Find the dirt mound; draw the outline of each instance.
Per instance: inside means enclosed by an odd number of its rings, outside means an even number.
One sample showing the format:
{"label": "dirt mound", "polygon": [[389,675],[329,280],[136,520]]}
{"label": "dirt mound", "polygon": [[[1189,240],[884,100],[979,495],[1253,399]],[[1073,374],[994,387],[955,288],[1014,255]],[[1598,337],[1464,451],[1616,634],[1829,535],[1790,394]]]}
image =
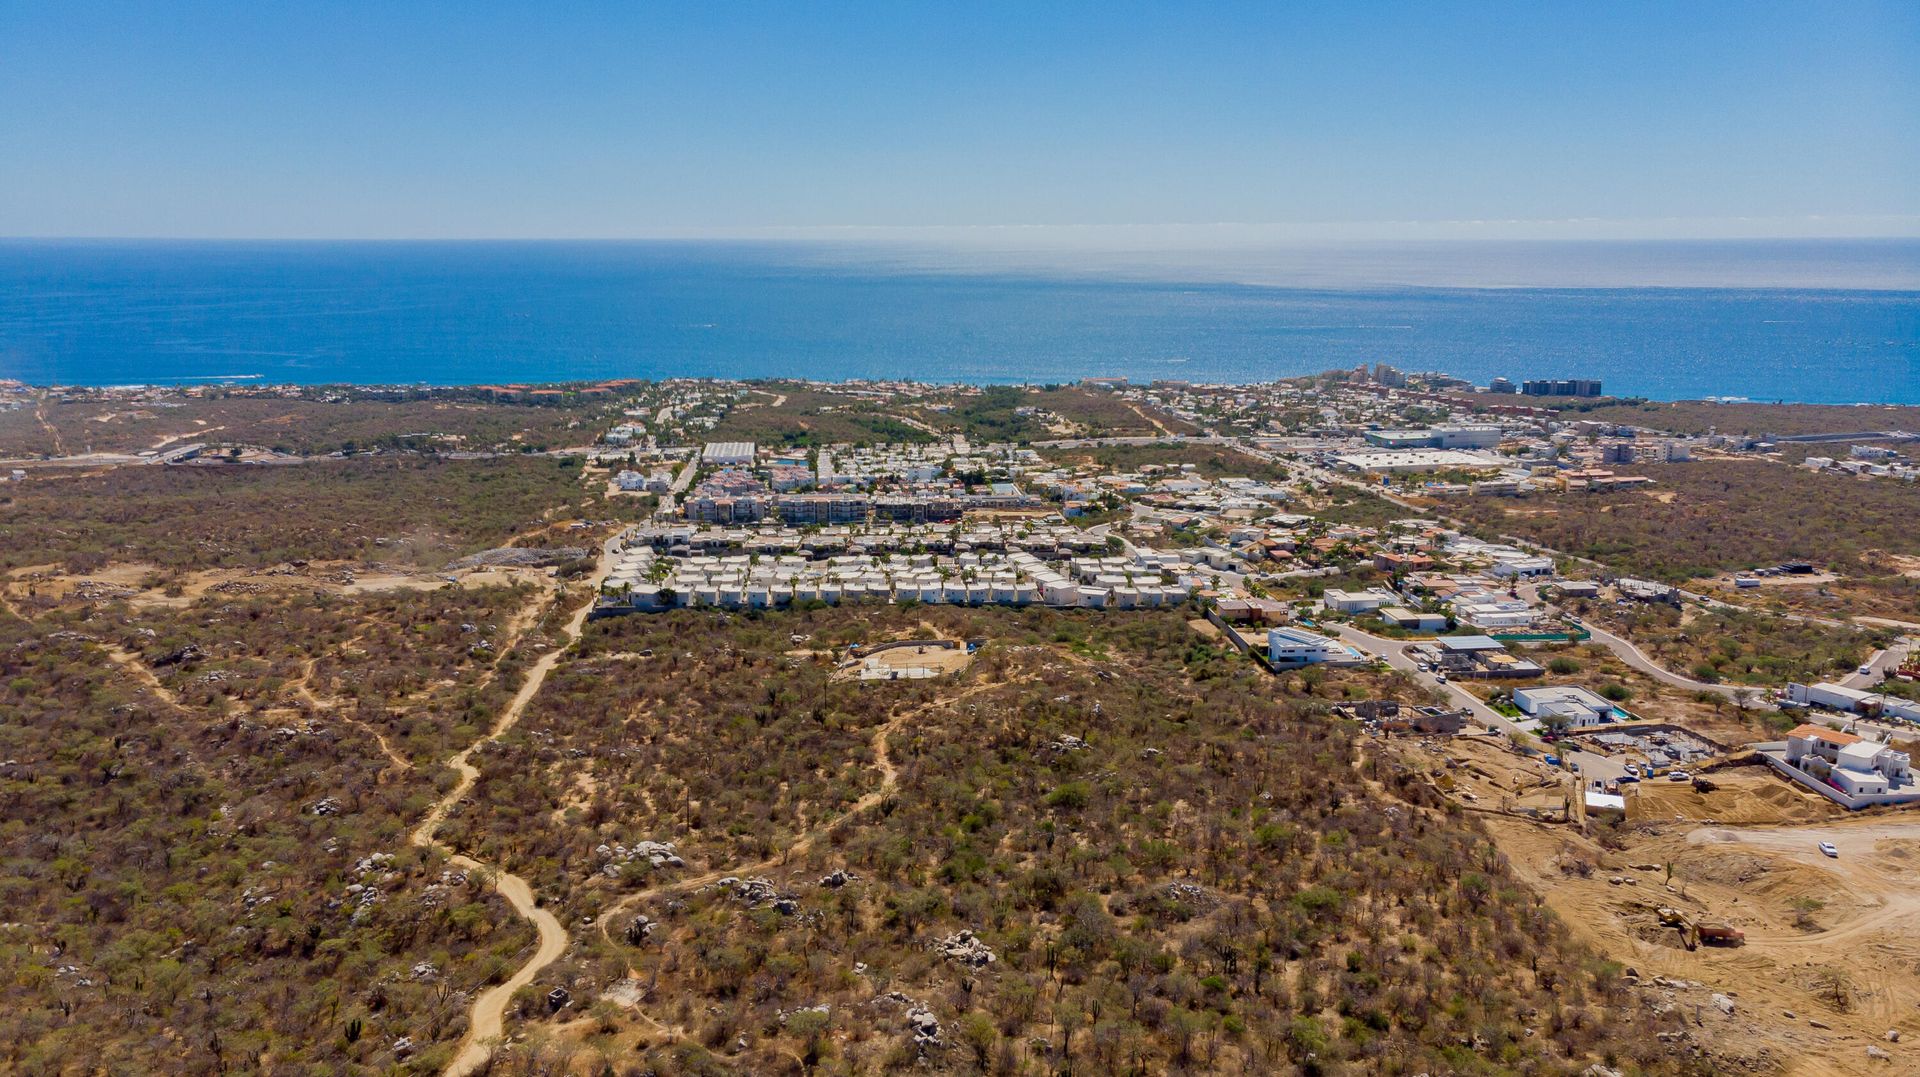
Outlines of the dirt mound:
{"label": "dirt mound", "polygon": [[1654,823],[1683,820],[1709,820],[1715,823],[1745,825],[1808,821],[1838,814],[1839,809],[1823,798],[1800,791],[1771,774],[1759,772],[1732,774],[1723,771],[1712,776],[1718,788],[1710,793],[1697,793],[1689,783],[1643,782],[1629,800],[1629,821]]}
{"label": "dirt mound", "polygon": [[1813,922],[1829,926],[1844,924],[1876,904],[1856,897],[1835,873],[1779,855],[1710,844],[1693,848],[1691,856],[1683,856],[1676,864],[1676,877],[1691,883],[1734,888],[1742,898],[1741,906],[1753,903],[1747,914],[1760,914],[1780,925],[1794,924],[1804,915],[1810,915]]}
{"label": "dirt mound", "polygon": [[1780,862],[1772,857],[1738,851],[1717,849],[1705,856],[1676,866],[1676,874],[1689,881],[1732,886],[1746,886],[1765,879],[1780,866]]}
{"label": "dirt mound", "polygon": [[592,556],[593,551],[584,547],[529,548],[515,547],[500,547],[479,552],[449,563],[447,567],[449,571],[488,567],[505,567],[538,568],[558,565]]}

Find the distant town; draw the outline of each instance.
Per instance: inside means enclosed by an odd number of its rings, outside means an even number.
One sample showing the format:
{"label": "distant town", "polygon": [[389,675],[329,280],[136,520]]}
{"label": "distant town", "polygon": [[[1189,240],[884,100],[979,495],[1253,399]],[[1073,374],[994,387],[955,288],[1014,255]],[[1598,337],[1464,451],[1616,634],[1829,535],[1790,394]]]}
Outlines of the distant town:
{"label": "distant town", "polygon": [[[309,917],[341,939],[456,900],[465,926],[382,973],[413,1010],[355,1011],[382,1041],[337,1051],[415,1069],[473,1075],[503,1059],[527,1072],[587,1041],[655,1059],[692,1057],[693,1036],[659,1026],[698,998],[740,1059],[816,1049],[961,1066],[959,1042],[1010,1043],[966,994],[1070,989],[1050,955],[1093,929],[1060,923],[1051,887],[1078,888],[1077,918],[1111,900],[1168,962],[1257,998],[1208,954],[1161,938],[1192,917],[1225,949],[1232,916],[1303,925],[1302,903],[1342,910],[1361,884],[1331,850],[1363,824],[1457,828],[1474,859],[1448,878],[1492,869],[1606,966],[1612,1020],[1647,1029],[1642,1054],[1751,1069],[1760,1051],[1901,1052],[1898,1010],[1920,1002],[1910,966],[1848,949],[1911,930],[1904,856],[1920,803],[1920,548],[1914,537],[1916,410],[1618,399],[1592,379],[1462,380],[1375,365],[1247,386],[1099,378],[1045,387],[694,379],[458,387],[39,387],[0,382],[0,516],[8,609],[59,661],[10,665],[19,698],[55,698],[67,670],[89,670],[98,706],[207,717],[205,753],[232,728],[300,777],[278,817],[318,848]],[[836,973],[750,1001],[718,969],[765,937],[799,947],[803,930],[834,941]],[[227,869],[246,923],[292,889],[275,868]],[[116,958],[90,945],[50,966],[51,990],[85,991]],[[1231,833],[1250,876],[1197,852],[1193,833]],[[1755,988],[1750,968],[1795,970],[1829,941],[1845,960]],[[1025,895],[1003,916],[966,896],[987,875]],[[0,779],[57,765],[23,740]],[[1181,1057],[1177,1032],[1139,1032],[1165,1064]],[[1269,897],[1260,880],[1291,869],[1317,880]],[[1169,1001],[1188,989],[1170,978],[1138,990]],[[1111,955],[1087,968],[1128,991]],[[297,751],[355,760],[318,772]],[[92,701],[19,714],[92,715]],[[1368,1039],[1351,1027],[1337,1041],[1358,1058]]]}

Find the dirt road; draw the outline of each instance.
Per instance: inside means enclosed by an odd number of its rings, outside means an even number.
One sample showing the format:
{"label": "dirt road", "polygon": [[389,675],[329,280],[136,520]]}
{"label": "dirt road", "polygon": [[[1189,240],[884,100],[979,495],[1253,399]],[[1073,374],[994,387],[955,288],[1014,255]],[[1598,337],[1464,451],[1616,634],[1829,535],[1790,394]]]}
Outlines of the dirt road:
{"label": "dirt road", "polygon": [[[480,994],[473,1005],[469,1028],[460,1050],[444,1072],[449,1075],[471,1074],[481,1068],[491,1057],[494,1043],[503,1038],[505,1009],[517,991],[532,981],[539,972],[563,955],[571,939],[553,913],[537,906],[530,886],[523,878],[507,873],[496,873],[495,889],[511,904],[517,913],[534,924],[538,933],[538,945],[535,952],[510,978]],[[465,856],[453,856],[451,862],[469,871],[486,871],[485,866]]]}
{"label": "dirt road", "polygon": [[[523,879],[459,854],[435,838],[438,829],[452,808],[470,792],[480,772],[469,760],[483,745],[496,740],[513,728],[570,645],[579,638],[598,592],[591,592],[562,629],[564,642],[540,657],[530,669],[526,680],[504,709],[491,730],[451,758],[447,763],[461,775],[453,788],[433,806],[409,837],[414,845],[442,849],[453,862],[470,871],[491,872],[496,890],[523,917],[533,924],[539,936],[536,950],[512,977],[479,995],[472,1006],[468,1031],[456,1055],[443,1072],[448,1077],[466,1077],[485,1066],[504,1030],[504,1013],[515,992],[563,954],[571,938],[553,914],[538,907],[530,885]],[[604,543],[593,579],[600,579],[607,572],[618,538]]]}

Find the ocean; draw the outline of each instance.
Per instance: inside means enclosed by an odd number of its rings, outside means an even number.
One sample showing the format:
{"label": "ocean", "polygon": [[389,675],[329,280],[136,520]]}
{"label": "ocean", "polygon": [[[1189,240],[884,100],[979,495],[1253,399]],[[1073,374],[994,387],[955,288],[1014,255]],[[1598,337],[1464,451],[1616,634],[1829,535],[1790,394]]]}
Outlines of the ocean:
{"label": "ocean", "polygon": [[1094,375],[1246,383],[1374,362],[1471,378],[1600,378],[1609,394],[1680,400],[1711,395],[1806,402],[1920,404],[1920,241],[1383,245],[1301,250],[1098,251],[807,242],[230,242],[9,240],[0,243],[0,377],[46,384],[167,384],[234,379],[257,383],[459,384],[685,376],[914,379],[948,382],[1063,382]]}

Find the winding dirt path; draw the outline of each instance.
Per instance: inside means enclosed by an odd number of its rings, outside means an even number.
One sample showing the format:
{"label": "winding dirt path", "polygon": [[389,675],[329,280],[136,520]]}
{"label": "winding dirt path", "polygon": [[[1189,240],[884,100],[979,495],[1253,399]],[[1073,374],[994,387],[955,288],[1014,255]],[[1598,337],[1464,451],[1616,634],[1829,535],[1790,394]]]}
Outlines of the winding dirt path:
{"label": "winding dirt path", "polygon": [[382,732],[374,726],[348,714],[346,706],[336,701],[324,701],[311,690],[311,684],[318,658],[308,658],[304,664],[302,675],[290,684],[293,693],[317,712],[335,718],[372,736],[387,759],[399,770],[410,771],[414,769],[413,763],[395,750]]}
{"label": "winding dirt path", "polygon": [[[480,772],[469,760],[476,751],[511,731],[570,645],[579,638],[598,591],[592,590],[562,629],[564,641],[541,656],[529,670],[525,681],[500,714],[492,729],[447,761],[460,776],[456,784],[429,811],[408,837],[415,846],[439,849],[463,869],[490,874],[496,890],[521,917],[531,922],[539,935],[536,950],[512,977],[476,996],[471,1012],[468,1030],[454,1058],[443,1072],[448,1077],[466,1077],[487,1065],[504,1030],[504,1013],[513,995],[565,952],[571,937],[553,914],[537,905],[531,886],[524,879],[460,854],[435,836],[452,808],[473,788]],[[593,579],[598,580],[607,571],[617,538],[604,543]]]}
{"label": "winding dirt path", "polygon": [[178,711],[189,713],[194,712],[180,700],[174,691],[165,685],[141,657],[118,645],[103,640],[97,644],[115,664],[119,666],[143,686]]}
{"label": "winding dirt path", "polygon": [[[898,786],[898,770],[890,755],[889,738],[909,721],[937,708],[947,707],[1008,682],[995,681],[977,684],[950,696],[904,709],[879,726],[873,739],[874,765],[881,775],[880,783],[834,817],[805,832],[778,855],[744,865],[713,869],[634,892],[613,903],[598,916],[599,931],[606,942],[615,943],[610,926],[620,914],[647,899],[708,885],[730,875],[744,876],[768,871],[809,852],[814,845],[851,820],[880,805]],[[688,1030],[653,1019],[637,1002],[626,1006],[655,1030],[683,1040],[689,1035]],[[629,966],[627,977],[638,981],[639,971]]]}
{"label": "winding dirt path", "polygon": [[[177,711],[191,712],[139,656],[115,643],[101,639],[94,641],[115,665],[119,666],[135,680]],[[37,628],[38,622],[23,612],[14,603],[9,593],[13,581],[8,579],[0,583],[0,610],[29,625]]]}

